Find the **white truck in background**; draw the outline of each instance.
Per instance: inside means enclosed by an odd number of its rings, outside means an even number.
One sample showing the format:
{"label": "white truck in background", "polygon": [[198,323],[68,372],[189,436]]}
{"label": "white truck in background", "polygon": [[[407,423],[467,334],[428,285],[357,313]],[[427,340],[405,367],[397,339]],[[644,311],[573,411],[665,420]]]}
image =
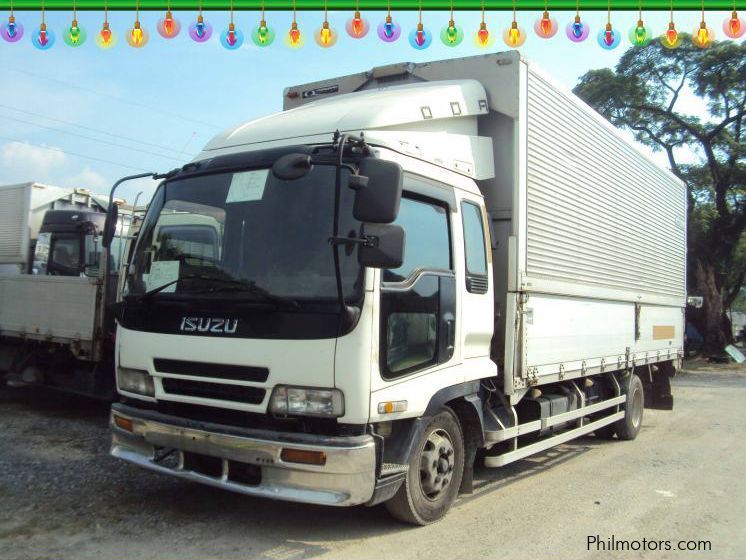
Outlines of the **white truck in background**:
{"label": "white truck in background", "polygon": [[[643,406],[671,409],[670,379],[682,358],[685,302],[686,187],[622,137],[608,122],[512,51],[430,63],[393,65],[350,76],[287,88],[283,112],[238,126],[214,138],[194,161],[167,178],[154,195],[127,269],[116,340],[116,373],[121,402],[111,406],[112,455],[151,470],[255,496],[338,506],[385,503],[395,518],[422,526],[444,516],[460,492],[470,492],[475,461],[496,468],[586,434],[633,440],[642,426]],[[193,248],[162,252],[153,235],[176,210],[220,223],[219,250],[197,247],[207,240],[195,237]]]}

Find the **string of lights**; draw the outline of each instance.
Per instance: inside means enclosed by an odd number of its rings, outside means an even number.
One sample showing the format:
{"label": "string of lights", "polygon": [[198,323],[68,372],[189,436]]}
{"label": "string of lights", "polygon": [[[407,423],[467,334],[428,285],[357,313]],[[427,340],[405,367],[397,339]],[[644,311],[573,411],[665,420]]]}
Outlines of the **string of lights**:
{"label": "string of lights", "polygon": [[[606,25],[598,30],[597,41],[600,47],[607,50],[615,49],[621,44],[622,32],[612,24],[612,10],[630,9],[628,0],[605,0]],[[235,3],[245,4],[248,0],[229,0],[229,23],[220,35],[220,42],[227,50],[237,50],[244,44],[244,34],[235,21]],[[314,43],[326,49],[336,45],[339,35],[327,17],[331,4],[339,5],[343,0],[323,0],[323,22],[313,33]],[[261,17],[257,26],[251,30],[251,39],[255,46],[266,47],[273,43],[276,33],[267,23],[265,10],[275,7],[275,0],[260,0]],[[424,25],[425,0],[417,0],[418,23],[408,34],[409,43],[414,49],[423,50],[432,44],[432,32]],[[128,45],[134,48],[142,48],[148,43],[149,33],[141,24],[139,16],[141,5],[151,5],[153,0],[134,0],[135,21],[125,34]],[[455,47],[462,43],[466,31],[455,22],[456,0],[448,0],[449,20],[440,33],[441,42],[448,47]],[[92,0],[71,0],[73,15],[71,25],[63,31],[63,42],[70,47],[79,47],[86,42],[86,30],[78,24],[77,15],[79,7]],[[559,28],[558,21],[549,14],[549,0],[541,0],[541,15],[534,22],[534,32],[540,39],[549,39],[555,36]],[[197,43],[207,42],[213,29],[205,21],[202,12],[209,4],[211,9],[219,0],[199,0],[197,20],[189,27],[189,36]],[[14,16],[19,4],[30,0],[11,0],[8,19],[0,28],[0,35],[6,42],[17,43],[23,35],[23,26]],[[49,50],[55,44],[55,34],[45,23],[46,3],[58,0],[41,0],[41,23],[31,36],[32,44],[40,50]],[[503,39],[507,46],[517,48],[527,40],[527,34],[517,21],[518,0],[509,0],[513,18],[509,27],[504,30]],[[171,0],[165,0],[165,13],[156,26],[159,35],[167,41],[179,35],[182,26],[171,10]],[[295,16],[300,5],[309,10],[310,0],[292,0],[293,21],[284,41],[286,46],[296,49],[305,45],[305,36],[301,31]],[[705,21],[706,0],[697,0],[702,16],[699,26],[692,34],[692,44],[705,49],[715,40],[715,32]],[[628,34],[631,45],[643,48],[650,43],[653,34],[645,27],[642,16],[642,0],[634,0],[634,9],[640,15],[637,24]],[[362,15],[360,0],[355,0],[353,16],[345,24],[347,35],[353,39],[363,38],[371,27]],[[108,13],[121,0],[104,0],[104,23],[95,41],[99,47],[109,49],[116,43],[116,36],[110,28]],[[580,20],[580,0],[573,0],[575,16],[567,25],[566,35],[572,42],[583,42],[590,32],[588,25]],[[378,26],[378,36],[385,42],[395,42],[402,30],[393,20],[390,0],[386,0],[386,17]],[[482,14],[481,26],[473,33],[476,46],[486,46],[491,42],[484,13],[490,4],[502,5],[503,0],[479,0],[478,8]],[[674,1],[669,0],[667,6],[671,16],[668,28],[661,36],[660,44],[669,49],[680,47],[682,40],[674,24]],[[746,27],[737,12],[734,0],[731,12],[723,23],[724,34],[730,38],[740,38],[746,31]],[[473,0],[459,0],[459,9],[473,9]],[[584,0],[585,9],[598,9],[598,0]],[[661,6],[661,0],[647,0],[649,10]],[[562,9],[568,0],[553,0],[552,7]],[[428,0],[435,10],[439,9],[441,0]],[[521,8],[535,4],[534,0],[521,0]],[[180,7],[188,0],[174,0],[174,4]],[[408,0],[398,0],[397,4],[400,8],[407,4]],[[369,0],[369,4],[377,6],[377,0]],[[677,5],[690,0],[677,0]],[[709,4],[723,0],[709,0]]]}

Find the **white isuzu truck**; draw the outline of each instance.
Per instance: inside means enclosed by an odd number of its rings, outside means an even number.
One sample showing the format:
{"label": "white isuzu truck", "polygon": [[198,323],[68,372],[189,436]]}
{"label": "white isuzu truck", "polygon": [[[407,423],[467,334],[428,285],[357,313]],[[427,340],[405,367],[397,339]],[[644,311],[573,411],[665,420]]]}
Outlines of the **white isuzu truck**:
{"label": "white isuzu truck", "polygon": [[[623,138],[611,125],[572,94],[558,87],[514,51],[431,63],[390,65],[355,75],[287,88],[283,112],[243,124],[214,138],[194,161],[162,181],[150,205],[128,267],[116,338],[117,384],[122,401],[111,406],[112,456],[158,472],[254,496],[337,506],[385,503],[396,519],[425,525],[444,516],[460,492],[470,492],[475,462],[496,468],[583,435],[633,440],[641,427],[644,406],[671,409],[670,379],[682,358],[685,302],[686,202],[684,185]],[[163,233],[175,213],[182,225],[182,243],[174,244]],[[193,226],[185,243],[183,231],[191,216]]]}

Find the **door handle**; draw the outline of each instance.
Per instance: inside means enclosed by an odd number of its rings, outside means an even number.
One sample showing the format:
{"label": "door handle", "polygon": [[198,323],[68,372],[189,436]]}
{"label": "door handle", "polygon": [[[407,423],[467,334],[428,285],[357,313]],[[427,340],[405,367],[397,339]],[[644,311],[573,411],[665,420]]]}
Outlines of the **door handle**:
{"label": "door handle", "polygon": [[450,359],[453,355],[455,347],[455,321],[452,319],[448,319],[446,322],[446,337],[448,358]]}

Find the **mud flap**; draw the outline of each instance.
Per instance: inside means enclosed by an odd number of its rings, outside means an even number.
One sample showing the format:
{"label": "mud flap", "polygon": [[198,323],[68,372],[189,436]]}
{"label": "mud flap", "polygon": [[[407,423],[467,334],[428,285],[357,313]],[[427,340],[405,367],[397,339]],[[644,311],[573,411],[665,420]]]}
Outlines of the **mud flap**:
{"label": "mud flap", "polygon": [[672,363],[663,363],[654,369],[652,367],[650,373],[646,372],[639,376],[643,383],[645,400],[644,403],[645,408],[661,410],[673,410],[673,397],[671,391],[670,377],[675,373]]}

